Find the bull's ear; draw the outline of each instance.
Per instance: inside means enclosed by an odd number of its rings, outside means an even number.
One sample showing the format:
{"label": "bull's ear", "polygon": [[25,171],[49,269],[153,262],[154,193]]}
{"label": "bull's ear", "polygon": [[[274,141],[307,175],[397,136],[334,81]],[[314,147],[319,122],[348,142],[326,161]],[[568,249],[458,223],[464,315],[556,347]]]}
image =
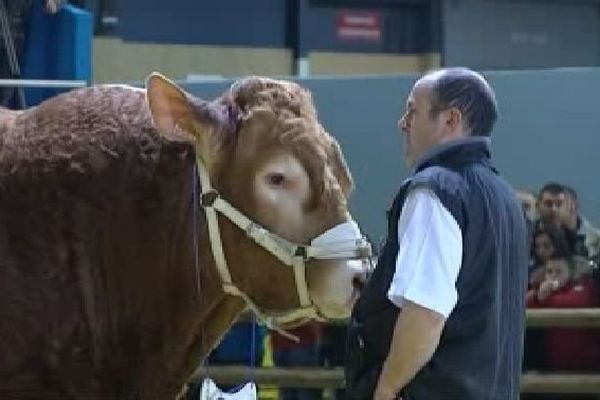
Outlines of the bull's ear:
{"label": "bull's ear", "polygon": [[178,86],[172,81],[158,73],[153,73],[146,78],[147,100],[154,123],[161,135],[168,137],[172,137],[180,130],[195,137],[193,118],[193,109],[188,99],[188,95]]}
{"label": "bull's ear", "polygon": [[354,183],[349,169],[345,160],[339,144],[333,137],[330,144],[328,157],[333,171],[344,194],[347,199],[354,187]]}
{"label": "bull's ear", "polygon": [[211,137],[215,134],[215,129],[211,125],[209,118],[199,118],[205,110],[208,103],[194,97],[187,93],[172,81],[156,72],[149,75],[146,80],[147,100],[154,124],[162,136],[172,139],[193,139],[200,156],[208,167],[215,157],[214,153],[215,149],[214,143],[215,139]]}

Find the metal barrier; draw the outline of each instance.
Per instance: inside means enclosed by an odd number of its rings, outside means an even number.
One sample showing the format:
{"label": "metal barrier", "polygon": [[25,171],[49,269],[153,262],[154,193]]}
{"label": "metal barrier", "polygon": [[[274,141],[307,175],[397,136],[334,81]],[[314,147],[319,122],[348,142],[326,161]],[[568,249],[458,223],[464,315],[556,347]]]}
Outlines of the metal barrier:
{"label": "metal barrier", "polygon": [[[339,367],[331,368],[307,368],[295,367],[277,368],[256,368],[250,373],[257,384],[272,385],[283,387],[344,388],[343,369]],[[600,374],[525,373],[522,377],[521,386],[521,393],[572,394],[600,394]],[[527,310],[527,327],[579,327],[600,328],[600,308],[588,308],[584,309],[535,309]],[[191,379],[192,383],[201,381],[204,376],[208,376],[216,382],[223,385],[235,385],[248,379],[250,366],[213,366],[209,365],[198,369]]]}
{"label": "metal barrier", "polygon": [[82,80],[52,80],[30,79],[0,79],[0,87],[32,88],[76,88],[83,87],[87,86],[87,82]]}
{"label": "metal barrier", "polygon": [[[283,387],[306,388],[328,388],[332,389],[344,387],[343,369],[339,367],[331,368],[311,368],[290,367],[286,368],[257,368],[252,371],[251,375],[255,383]],[[600,375],[588,374],[561,374],[539,373],[526,373],[522,375],[521,388],[521,393],[585,394],[600,393]],[[241,382],[248,379],[249,373],[249,366],[210,366],[204,368],[201,374],[195,375],[193,381],[200,381],[204,376],[208,376],[216,382],[223,385],[237,385]]]}

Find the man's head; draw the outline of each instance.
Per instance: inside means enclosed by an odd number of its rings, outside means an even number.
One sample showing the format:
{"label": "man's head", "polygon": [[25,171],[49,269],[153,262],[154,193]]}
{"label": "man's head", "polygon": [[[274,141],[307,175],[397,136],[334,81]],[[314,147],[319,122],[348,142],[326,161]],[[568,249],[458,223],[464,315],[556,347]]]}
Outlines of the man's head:
{"label": "man's head", "polygon": [[536,196],[532,191],[525,189],[517,189],[516,194],[517,198],[520,200],[527,219],[530,221],[535,221],[538,217],[537,204],[537,200]]}
{"label": "man's head", "polygon": [[579,206],[578,197],[576,192],[571,186],[564,185],[564,191],[566,199],[562,207],[559,212],[561,223],[567,228],[571,230],[576,230],[578,221]]}
{"label": "man's head", "polygon": [[564,212],[564,208],[566,207],[567,197],[564,186],[555,182],[549,182],[542,187],[538,197],[538,210],[540,218],[543,222],[554,226],[558,226],[562,224],[562,216]]}
{"label": "man's head", "polygon": [[552,258],[567,258],[571,256],[573,252],[564,231],[561,227],[557,227],[549,225],[535,231],[533,237],[533,241],[535,261],[540,264],[543,264]]}
{"label": "man's head", "polygon": [[492,89],[481,75],[467,68],[449,68],[428,73],[419,79],[415,84],[407,100],[406,111],[398,122],[399,128],[406,133],[406,149],[407,163],[411,166],[430,149],[445,142],[467,136],[490,136],[498,114],[495,95]]}

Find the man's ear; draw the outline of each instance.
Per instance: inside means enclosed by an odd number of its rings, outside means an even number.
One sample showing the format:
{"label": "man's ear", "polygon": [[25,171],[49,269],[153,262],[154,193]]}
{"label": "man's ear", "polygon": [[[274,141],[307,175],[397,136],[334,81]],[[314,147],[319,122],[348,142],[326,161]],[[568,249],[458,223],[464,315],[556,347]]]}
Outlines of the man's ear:
{"label": "man's ear", "polygon": [[[461,127],[464,121],[463,120],[461,111],[456,108],[450,108],[447,110],[443,111],[445,114],[445,121],[448,127],[450,127],[453,131],[457,129],[459,127]],[[464,126],[461,128],[469,128]]]}

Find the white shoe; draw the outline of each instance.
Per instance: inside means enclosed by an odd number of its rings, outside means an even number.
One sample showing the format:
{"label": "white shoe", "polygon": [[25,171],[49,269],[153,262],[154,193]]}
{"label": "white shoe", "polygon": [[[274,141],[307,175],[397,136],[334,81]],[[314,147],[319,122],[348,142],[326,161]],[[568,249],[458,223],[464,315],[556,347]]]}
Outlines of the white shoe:
{"label": "white shoe", "polygon": [[203,381],[199,399],[200,400],[258,400],[256,386],[253,382],[248,382],[241,388],[234,393],[229,393],[221,391],[211,379],[205,378]]}

